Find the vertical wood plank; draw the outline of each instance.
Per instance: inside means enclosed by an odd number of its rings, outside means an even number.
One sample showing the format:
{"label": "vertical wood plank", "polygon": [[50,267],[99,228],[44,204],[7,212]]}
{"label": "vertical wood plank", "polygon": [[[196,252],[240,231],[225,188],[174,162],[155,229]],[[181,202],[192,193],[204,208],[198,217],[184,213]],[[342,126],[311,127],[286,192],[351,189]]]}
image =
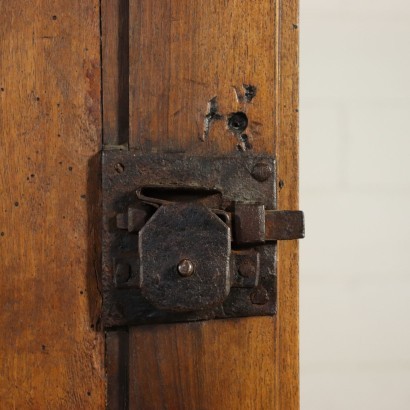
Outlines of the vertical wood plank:
{"label": "vertical wood plank", "polygon": [[[238,149],[277,154],[279,175],[283,183],[279,195],[279,208],[296,209],[298,196],[297,145],[298,64],[297,1],[261,0],[246,2],[236,0],[188,1],[133,0],[130,5],[130,147],[147,151],[201,153],[208,155],[233,152]],[[272,318],[252,318],[194,323],[130,328],[130,409],[168,409],[299,409],[298,352],[298,250],[296,240],[279,245],[278,280],[279,314]],[[247,144],[228,129],[227,122],[229,113],[243,111],[248,117]],[[214,100],[217,104],[213,108],[220,118],[214,118],[205,136],[207,114],[213,113],[209,104]],[[246,101],[244,85],[254,85],[257,91],[251,102]]]}
{"label": "vertical wood plank", "polygon": [[106,354],[107,394],[107,409],[112,410],[123,410],[128,408],[128,350],[129,338],[128,331],[124,330],[114,330],[106,332],[106,344],[105,342]]}
{"label": "vertical wood plank", "polygon": [[105,378],[103,362],[103,336],[97,330],[97,320],[93,313],[98,309],[99,297],[96,281],[97,254],[93,240],[99,234],[96,219],[97,206],[92,205],[98,198],[95,181],[99,177],[91,159],[99,151],[101,134],[99,0],[72,1],[1,1],[2,22],[0,29],[0,125],[0,183],[1,197],[0,220],[0,253],[1,257],[0,296],[2,311],[0,318],[0,407],[6,409],[102,409],[105,404]]}
{"label": "vertical wood plank", "polygon": [[130,329],[130,409],[193,409],[204,410],[227,409],[249,410],[274,408],[276,396],[279,392],[275,373],[276,369],[275,353],[277,342],[275,335],[275,318],[248,318],[230,320],[141,327]]}
{"label": "vertical wood plank", "polygon": [[[299,17],[298,2],[282,0],[279,7],[279,66],[277,122],[278,132],[276,151],[278,163],[278,209],[298,209],[299,173],[298,169],[299,159],[299,30]],[[276,398],[276,409],[298,409],[300,405],[299,390],[299,282],[298,241],[279,241],[278,246],[278,313],[277,320],[278,360],[277,367],[279,383]]]}
{"label": "vertical wood plank", "polygon": [[128,57],[129,53],[129,30],[128,26],[129,16],[129,0],[101,0],[102,62],[102,83],[103,105],[103,141],[105,145],[122,145],[128,143],[129,121],[129,61]]}

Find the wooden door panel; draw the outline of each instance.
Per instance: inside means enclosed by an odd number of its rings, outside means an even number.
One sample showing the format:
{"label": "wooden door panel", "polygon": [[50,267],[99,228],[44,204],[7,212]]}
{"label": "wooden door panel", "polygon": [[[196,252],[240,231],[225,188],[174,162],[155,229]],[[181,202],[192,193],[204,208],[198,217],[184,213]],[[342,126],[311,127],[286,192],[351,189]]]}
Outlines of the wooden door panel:
{"label": "wooden door panel", "polygon": [[105,389],[102,334],[97,329],[98,295],[94,262],[98,259],[93,240],[95,192],[98,188],[98,176],[89,165],[90,160],[100,149],[101,128],[100,83],[99,5],[97,0],[79,2],[30,0],[1,1],[0,51],[0,99],[1,103],[0,182],[1,189],[0,238],[1,269],[0,282],[0,298],[2,309],[0,317],[0,408],[5,409],[102,409],[105,402]]}
{"label": "wooden door panel", "polygon": [[130,409],[257,409],[274,409],[277,389],[276,358],[277,346],[275,321],[271,318],[249,318],[217,321],[132,328],[130,333]]}
{"label": "wooden door panel", "polygon": [[[199,153],[205,155],[233,152],[238,149],[277,154],[280,181],[279,209],[297,209],[297,110],[298,106],[297,47],[297,3],[261,0],[249,2],[219,0],[207,1],[156,1],[142,0],[130,2],[130,147],[145,151]],[[279,314],[272,318],[252,318],[130,328],[129,344],[129,386],[130,408],[209,409],[298,409],[298,348],[297,243],[293,241],[279,246],[278,286]],[[227,127],[227,116],[236,110],[246,113],[250,122],[246,132],[250,146],[239,146],[241,142]],[[206,117],[212,98],[217,103],[217,112],[222,118],[211,123],[208,134],[204,135]],[[255,86],[256,94],[250,103],[245,100],[245,86]]]}

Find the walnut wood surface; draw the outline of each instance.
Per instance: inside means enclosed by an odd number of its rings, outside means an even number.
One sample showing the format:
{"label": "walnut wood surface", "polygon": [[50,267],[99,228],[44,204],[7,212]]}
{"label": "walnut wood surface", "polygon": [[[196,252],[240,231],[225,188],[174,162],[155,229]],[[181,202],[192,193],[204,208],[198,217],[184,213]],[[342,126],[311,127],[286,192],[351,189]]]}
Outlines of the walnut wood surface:
{"label": "walnut wood surface", "polygon": [[[71,3],[16,0],[2,3],[0,78],[1,172],[0,256],[1,260],[0,299],[2,303],[0,349],[0,408],[101,409],[105,406],[104,338],[97,330],[99,295],[96,282],[98,268],[98,152],[101,147],[100,9],[98,0]],[[237,149],[276,154],[279,161],[279,209],[297,209],[297,120],[298,88],[297,57],[298,37],[296,0],[213,0],[207,1],[165,0],[101,0],[104,115],[104,143],[110,145],[127,144],[139,150],[213,154],[228,153]],[[293,241],[279,244],[279,314],[273,318],[253,318],[182,324],[130,328],[129,401],[131,409],[295,409],[299,408],[298,358],[298,290],[297,243]],[[118,374],[119,393],[111,383],[108,393],[121,398],[124,375],[123,363],[109,360],[124,355],[126,333],[111,333],[107,338],[107,375]],[[228,130],[227,117],[238,110],[250,118],[245,138]],[[256,86],[256,97],[246,102],[244,85]],[[208,125],[205,119],[214,110],[215,115]]]}
{"label": "walnut wood surface", "polygon": [[[281,182],[278,195],[279,209],[298,209],[298,1],[260,0],[249,1],[227,0],[194,1],[184,0],[133,0],[130,4],[130,146],[145,151],[200,153],[206,155],[231,152],[239,148],[276,154]],[[279,244],[278,265],[279,314],[272,318],[252,318],[181,324],[136,327],[130,329],[130,409],[299,409],[298,352],[298,250],[296,240]],[[247,148],[227,127],[227,115],[237,111],[245,112],[249,119]],[[208,135],[204,135],[205,117],[209,112],[209,103],[215,96],[217,104],[217,113],[222,117],[211,122]],[[245,102],[243,84],[256,86],[257,92],[251,102]]]}
{"label": "walnut wood surface", "polygon": [[129,7],[129,0],[101,0],[101,34],[102,42],[101,46],[102,58],[103,114],[103,141],[105,146],[128,144],[129,120],[129,63],[128,59],[129,53],[128,49],[129,33],[128,25]]}
{"label": "walnut wood surface", "polygon": [[102,409],[105,405],[105,386],[103,337],[96,329],[96,313],[99,299],[95,279],[98,268],[94,237],[96,228],[93,224],[98,183],[98,174],[91,159],[99,150],[101,138],[99,8],[98,0],[69,2],[65,0],[45,1],[5,0],[1,3],[0,48],[0,127],[0,188],[1,192],[0,235],[1,274],[0,279],[0,409]]}
{"label": "walnut wood surface", "polygon": [[[272,153],[275,145],[275,90],[277,70],[277,60],[275,50],[277,43],[277,5],[275,0],[240,1],[236,0],[204,0],[200,1],[184,0],[135,0],[130,2],[130,147],[143,150],[196,152],[209,154],[231,152],[236,149],[239,140],[227,129],[226,119],[229,114],[238,111],[245,112],[250,121],[246,133],[255,151]],[[204,137],[204,121],[209,109],[208,105],[214,97],[217,111],[223,118],[212,122],[208,135]],[[256,97],[249,103],[245,102],[243,84],[256,86]]]}
{"label": "walnut wood surface", "polygon": [[[279,72],[277,119],[278,133],[276,155],[278,159],[278,209],[299,209],[299,175],[298,171],[299,157],[299,66],[298,55],[299,47],[298,2],[282,0],[282,4],[280,8],[280,16]],[[275,400],[276,408],[283,409],[298,409],[300,405],[299,388],[299,272],[298,241],[280,241],[278,245],[278,301],[277,332],[275,336],[278,341],[277,369],[279,382]]]}

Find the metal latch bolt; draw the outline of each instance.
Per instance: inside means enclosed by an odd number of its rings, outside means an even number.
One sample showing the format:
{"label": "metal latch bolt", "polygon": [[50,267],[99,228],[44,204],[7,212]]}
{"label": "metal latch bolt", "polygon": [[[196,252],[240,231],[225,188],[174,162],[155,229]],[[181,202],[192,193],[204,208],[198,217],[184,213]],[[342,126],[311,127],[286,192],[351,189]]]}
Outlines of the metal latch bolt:
{"label": "metal latch bolt", "polygon": [[276,241],[302,238],[304,234],[303,212],[276,210],[275,163],[274,158],[265,156],[239,155],[214,158],[185,156],[180,154],[144,155],[127,151],[110,151],[103,154],[103,290],[104,294],[103,315],[105,327],[121,325],[183,321],[242,316],[271,315],[276,312]]}

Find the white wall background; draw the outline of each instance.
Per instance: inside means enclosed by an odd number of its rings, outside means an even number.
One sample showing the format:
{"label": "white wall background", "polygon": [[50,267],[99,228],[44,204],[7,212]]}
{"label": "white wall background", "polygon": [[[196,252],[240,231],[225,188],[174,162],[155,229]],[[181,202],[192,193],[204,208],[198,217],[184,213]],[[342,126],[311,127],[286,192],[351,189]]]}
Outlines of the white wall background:
{"label": "white wall background", "polygon": [[301,107],[300,112],[301,192],[301,207],[305,212],[307,238],[301,241],[301,410],[337,410],[341,409],[410,410],[410,0],[301,0]]}

